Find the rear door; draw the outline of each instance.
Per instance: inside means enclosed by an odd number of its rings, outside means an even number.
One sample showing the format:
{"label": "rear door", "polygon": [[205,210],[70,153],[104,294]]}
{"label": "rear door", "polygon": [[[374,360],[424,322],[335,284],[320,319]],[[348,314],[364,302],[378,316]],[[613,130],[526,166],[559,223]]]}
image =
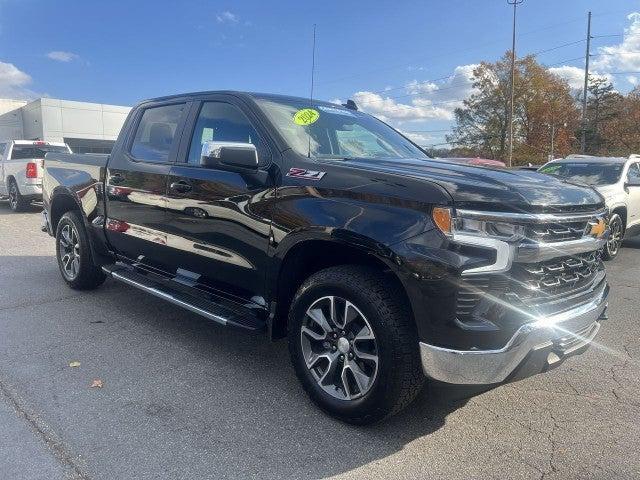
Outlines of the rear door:
{"label": "rear door", "polygon": [[189,124],[185,131],[180,157],[172,167],[168,182],[167,211],[168,234],[174,246],[180,274],[185,275],[213,288],[264,306],[265,275],[271,223],[269,200],[273,198],[274,188],[270,180],[258,180],[250,175],[214,168],[205,168],[200,166],[202,144],[206,141],[225,141],[251,143],[256,146],[262,171],[267,169],[271,161],[271,151],[266,141],[266,132],[260,130],[250,110],[229,96],[214,96],[194,106]]}
{"label": "rear door", "polygon": [[143,265],[164,271],[171,271],[172,263],[165,230],[166,222],[166,198],[167,180],[171,165],[175,160],[178,147],[190,103],[186,101],[147,103],[135,113],[126,139],[115,147],[108,163],[105,182],[107,205],[106,231],[109,242],[120,256]]}

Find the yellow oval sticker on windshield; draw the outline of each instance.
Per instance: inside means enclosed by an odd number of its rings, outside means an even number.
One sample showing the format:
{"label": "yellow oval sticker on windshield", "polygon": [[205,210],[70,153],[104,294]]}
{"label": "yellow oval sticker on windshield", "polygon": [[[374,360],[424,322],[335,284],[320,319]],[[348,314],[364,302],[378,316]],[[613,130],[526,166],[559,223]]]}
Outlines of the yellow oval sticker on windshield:
{"label": "yellow oval sticker on windshield", "polygon": [[304,126],[312,124],[317,121],[320,115],[317,110],[308,108],[309,109],[302,109],[296,112],[293,118],[295,124],[299,125]]}

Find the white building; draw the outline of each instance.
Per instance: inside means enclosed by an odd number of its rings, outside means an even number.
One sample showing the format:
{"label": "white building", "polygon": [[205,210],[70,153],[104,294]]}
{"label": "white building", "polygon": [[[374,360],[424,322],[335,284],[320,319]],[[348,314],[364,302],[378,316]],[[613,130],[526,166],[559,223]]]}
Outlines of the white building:
{"label": "white building", "polygon": [[0,99],[0,141],[16,139],[39,140],[67,143],[75,153],[109,153],[131,108],[129,107],[81,102],[47,98],[40,98],[30,102],[16,100]]}

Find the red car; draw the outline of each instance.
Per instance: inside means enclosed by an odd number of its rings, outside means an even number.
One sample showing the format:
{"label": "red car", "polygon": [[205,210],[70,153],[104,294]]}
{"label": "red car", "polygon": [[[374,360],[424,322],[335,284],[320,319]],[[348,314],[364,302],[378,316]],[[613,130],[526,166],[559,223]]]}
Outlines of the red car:
{"label": "red car", "polygon": [[506,164],[504,162],[497,160],[478,158],[444,158],[441,160],[451,161],[451,162],[484,167],[501,168],[506,168]]}

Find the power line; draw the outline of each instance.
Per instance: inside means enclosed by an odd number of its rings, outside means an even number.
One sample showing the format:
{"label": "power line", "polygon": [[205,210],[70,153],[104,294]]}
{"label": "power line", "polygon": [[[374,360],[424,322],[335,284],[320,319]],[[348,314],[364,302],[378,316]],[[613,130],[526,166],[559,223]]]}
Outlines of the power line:
{"label": "power line", "polygon": [[[476,45],[472,48],[459,49],[434,55],[431,55],[423,57],[415,57],[412,61],[405,63],[382,67],[348,75],[333,79],[327,80],[315,83],[322,85],[339,82],[348,79],[366,76],[377,72],[391,70],[412,65],[418,61],[423,61],[452,55],[452,54],[472,52],[484,47],[497,44],[502,42],[500,39],[495,41],[482,43]],[[518,35],[516,39],[520,39],[521,37],[567,25],[571,23],[575,23],[583,20],[575,18],[573,19],[524,32]]]}

